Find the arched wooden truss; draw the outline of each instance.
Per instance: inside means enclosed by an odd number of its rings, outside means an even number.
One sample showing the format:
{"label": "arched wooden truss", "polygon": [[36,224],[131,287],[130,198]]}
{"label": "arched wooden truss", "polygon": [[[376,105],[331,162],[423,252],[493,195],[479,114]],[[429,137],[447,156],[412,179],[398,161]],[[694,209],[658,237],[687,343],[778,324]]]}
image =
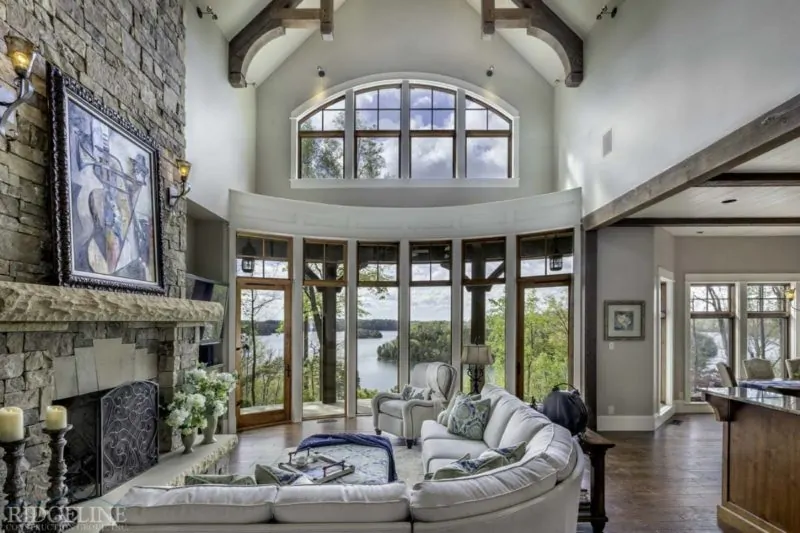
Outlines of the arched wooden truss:
{"label": "arched wooden truss", "polygon": [[[229,80],[232,86],[240,88],[247,86],[246,73],[255,54],[270,41],[285,34],[287,28],[319,27],[324,40],[333,40],[333,0],[320,0],[320,9],[297,9],[302,0],[274,0],[232,39],[229,45]],[[491,38],[497,28],[525,28],[530,35],[543,41],[555,50],[565,69],[564,84],[568,87],[578,87],[583,79],[583,40],[541,0],[512,0],[519,7],[508,9],[495,9],[495,0],[482,0],[482,31],[485,38]]]}

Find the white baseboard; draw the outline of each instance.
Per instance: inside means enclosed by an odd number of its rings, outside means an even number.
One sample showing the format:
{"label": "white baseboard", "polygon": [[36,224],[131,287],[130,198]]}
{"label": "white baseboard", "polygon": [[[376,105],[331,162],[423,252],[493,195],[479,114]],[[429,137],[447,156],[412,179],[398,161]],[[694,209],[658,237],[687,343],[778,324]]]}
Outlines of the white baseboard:
{"label": "white baseboard", "polygon": [[682,401],[675,404],[677,414],[709,414],[713,413],[712,409],[707,403],[703,402],[688,402]]}
{"label": "white baseboard", "polygon": [[670,419],[676,412],[676,406],[673,405],[669,406],[664,406],[659,413],[654,415],[654,429],[658,429],[660,427]]}
{"label": "white baseboard", "polygon": [[598,416],[597,421],[598,431],[602,432],[627,431],[654,431],[654,416]]}

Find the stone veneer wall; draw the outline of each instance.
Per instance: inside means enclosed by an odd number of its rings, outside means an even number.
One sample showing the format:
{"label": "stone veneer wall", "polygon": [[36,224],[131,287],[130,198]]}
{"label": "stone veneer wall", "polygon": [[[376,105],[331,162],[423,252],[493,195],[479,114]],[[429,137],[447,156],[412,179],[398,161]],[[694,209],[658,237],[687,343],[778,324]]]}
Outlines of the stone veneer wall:
{"label": "stone veneer wall", "polygon": [[[161,154],[160,171],[165,186],[176,175],[174,161],[184,155],[185,32],[182,0],[0,0],[0,38],[10,31],[36,42],[44,57],[101,97],[106,105],[115,109],[154,139]],[[27,431],[31,438],[26,454],[30,467],[27,474],[29,496],[40,498],[44,495],[48,454],[42,434],[43,407],[49,404],[52,394],[52,358],[73,355],[75,347],[89,347],[94,339],[119,338],[158,351],[162,402],[168,402],[182,368],[193,365],[197,358],[196,329],[162,329],[134,327],[118,323],[72,323],[67,332],[12,332],[0,334],[0,403],[25,407]],[[34,70],[35,99],[21,108],[18,117],[19,139],[13,142],[0,137],[0,280],[53,284],[54,276],[48,167],[49,129],[44,65],[41,60]],[[186,238],[185,203],[164,224],[164,272],[169,297],[183,297]],[[5,45],[0,39],[0,84],[12,86],[14,74],[5,52]],[[175,435],[165,431],[162,445],[175,442]]]}

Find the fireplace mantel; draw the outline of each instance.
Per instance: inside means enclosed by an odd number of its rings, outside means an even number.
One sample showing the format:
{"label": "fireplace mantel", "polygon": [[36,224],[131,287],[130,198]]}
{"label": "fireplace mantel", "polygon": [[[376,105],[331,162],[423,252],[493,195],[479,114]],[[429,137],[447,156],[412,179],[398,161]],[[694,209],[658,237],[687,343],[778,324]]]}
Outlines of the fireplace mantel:
{"label": "fireplace mantel", "polygon": [[151,324],[158,323],[158,327],[185,327],[223,320],[223,307],[218,303],[166,297],[102,291],[79,288],[8,282],[0,282],[0,331],[53,331],[66,330],[71,322],[117,322]]}

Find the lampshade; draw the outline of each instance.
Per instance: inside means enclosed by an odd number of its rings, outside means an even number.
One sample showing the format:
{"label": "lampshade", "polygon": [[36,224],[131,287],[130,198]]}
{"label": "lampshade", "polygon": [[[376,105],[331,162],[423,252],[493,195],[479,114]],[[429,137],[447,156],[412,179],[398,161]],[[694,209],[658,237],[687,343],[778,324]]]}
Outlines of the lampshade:
{"label": "lampshade", "polygon": [[185,160],[179,159],[176,162],[176,163],[181,181],[185,183],[188,179],[191,169],[191,163]]}
{"label": "lampshade", "polygon": [[28,78],[34,61],[37,55],[34,44],[26,39],[18,36],[8,35],[4,36],[7,48],[7,54],[11,61],[16,74],[23,78]]}
{"label": "lampshade", "polygon": [[490,348],[485,345],[468,344],[463,346],[462,353],[461,363],[471,365],[491,365],[493,361]]}

